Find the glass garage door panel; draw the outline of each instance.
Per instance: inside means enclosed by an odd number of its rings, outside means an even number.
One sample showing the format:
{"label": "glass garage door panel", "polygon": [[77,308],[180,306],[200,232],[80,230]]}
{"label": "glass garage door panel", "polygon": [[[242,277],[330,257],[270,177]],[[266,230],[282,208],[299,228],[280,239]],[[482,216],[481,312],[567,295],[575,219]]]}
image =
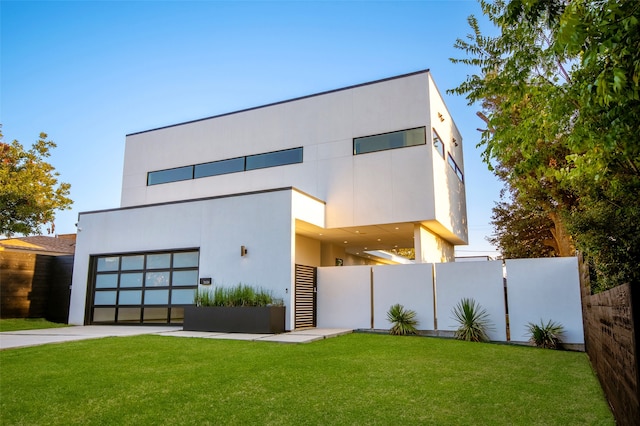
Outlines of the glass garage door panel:
{"label": "glass garage door panel", "polygon": [[88,317],[89,323],[104,324],[143,324],[147,323],[182,324],[184,316],[184,306],[194,305],[194,294],[199,282],[199,250],[181,250],[179,251],[144,253],[98,256],[92,258],[92,279],[93,287],[91,308]]}

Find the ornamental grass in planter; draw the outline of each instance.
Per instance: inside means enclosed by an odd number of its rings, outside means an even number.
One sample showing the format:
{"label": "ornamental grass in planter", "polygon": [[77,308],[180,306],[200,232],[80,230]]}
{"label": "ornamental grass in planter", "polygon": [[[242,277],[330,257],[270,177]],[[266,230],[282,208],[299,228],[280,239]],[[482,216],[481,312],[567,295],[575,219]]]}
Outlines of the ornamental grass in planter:
{"label": "ornamental grass in planter", "polygon": [[220,287],[204,290],[200,289],[196,290],[194,300],[195,306],[185,307],[184,330],[197,331],[256,333],[280,333],[285,331],[285,307],[282,300],[274,298],[271,292],[263,289],[256,289],[247,285],[240,284],[230,288]]}
{"label": "ornamental grass in planter", "polygon": [[214,289],[197,289],[195,293],[194,302],[199,307],[213,306],[224,307],[249,307],[279,305],[283,305],[282,299],[277,299],[273,297],[271,292],[260,288],[256,289],[250,285],[238,284],[237,286],[231,287],[223,287],[219,286]]}

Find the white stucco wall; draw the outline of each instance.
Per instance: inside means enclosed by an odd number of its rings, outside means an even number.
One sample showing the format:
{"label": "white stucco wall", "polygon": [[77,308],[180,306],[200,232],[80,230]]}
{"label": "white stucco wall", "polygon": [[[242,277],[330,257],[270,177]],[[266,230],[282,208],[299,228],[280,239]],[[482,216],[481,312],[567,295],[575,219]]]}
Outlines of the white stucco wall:
{"label": "white stucco wall", "polygon": [[[85,302],[87,294],[90,255],[113,254],[189,248],[198,248],[200,252],[199,277],[212,277],[215,285],[235,285],[241,282],[272,290],[275,297],[283,298],[287,307],[287,329],[292,323],[293,313],[291,301],[293,281],[292,212],[292,190],[284,190],[248,195],[219,198],[199,201],[81,214],[79,219],[69,320],[71,324],[84,324]],[[243,244],[249,252],[245,257],[240,257],[240,248]]]}
{"label": "white stucco wall", "polygon": [[416,255],[415,259],[416,263],[437,263],[454,261],[455,257],[454,249],[454,245],[444,239],[425,227],[424,225],[419,224],[414,226],[414,246]]}
{"label": "white stucco wall", "polygon": [[432,272],[433,264],[416,264],[412,265],[395,265],[373,266],[374,294],[374,329],[388,329],[392,326],[387,319],[387,313],[392,305],[399,303],[406,309],[415,311],[419,330],[434,330],[434,298]]}
{"label": "white stucco wall", "polygon": [[[472,298],[488,312],[493,328],[488,334],[492,341],[507,341],[506,329],[503,266],[501,261],[476,262],[340,267],[323,267],[318,269],[318,327],[334,327],[371,328],[371,316],[374,321],[374,329],[389,329],[391,325],[385,318],[391,304],[400,303],[406,308],[416,311],[420,330],[454,331],[458,326],[452,315],[453,308],[463,298]],[[561,323],[566,331],[562,341],[571,344],[584,344],[578,267],[576,258],[511,259],[506,261],[508,305],[510,321],[510,341],[527,342],[526,323],[552,320]],[[373,310],[371,303],[373,287]],[[434,290],[436,300],[434,313]]]}
{"label": "white stucco wall", "polygon": [[[448,113],[428,71],[253,109],[127,136],[125,152],[121,207],[293,186],[326,202],[325,225],[330,228],[404,222],[439,221],[441,226],[429,228],[459,244],[467,241],[464,187],[450,178],[451,171],[441,157],[435,160],[431,137],[431,128],[434,114],[438,111]],[[150,186],[146,186],[147,172],[291,148],[304,147],[304,163]],[[353,138],[413,128],[425,126],[427,137],[426,145],[353,156]],[[460,147],[450,146],[462,168],[461,138],[449,116],[444,125],[438,121],[432,124],[442,127],[443,139],[455,134]],[[432,167],[437,160],[438,167]]]}
{"label": "white stucco wall", "polygon": [[435,265],[436,289],[436,304],[437,326],[438,330],[455,331],[459,325],[453,318],[452,309],[459,303],[462,298],[471,298],[488,312],[493,329],[488,331],[488,335],[491,340],[506,341],[506,326],[502,261],[491,261],[493,262],[443,263]]}
{"label": "white stucco wall", "polygon": [[527,323],[540,324],[541,320],[546,324],[550,320],[562,324],[566,332],[562,338],[563,342],[571,344],[584,344],[584,336],[578,266],[577,257],[564,257],[562,258],[527,259],[506,260],[509,312],[511,336],[512,341],[526,341],[530,338],[527,334]]}
{"label": "white stucco wall", "polygon": [[370,282],[371,266],[351,266],[349,267],[324,267],[318,268],[317,305],[317,328],[371,328],[371,287]]}
{"label": "white stucco wall", "polygon": [[[439,91],[431,77],[429,82],[431,125],[436,130],[446,148],[444,157],[434,152],[433,157],[433,168],[435,219],[435,226],[427,225],[438,234],[444,234],[448,231],[452,231],[454,235],[464,241],[468,241],[468,227],[466,213],[466,200],[465,185],[460,180],[448,162],[448,155],[450,154],[464,175],[464,165],[462,137],[449,112]],[[428,135],[431,139],[431,131]],[[434,140],[430,139],[432,145]],[[440,229],[441,225],[445,229]]]}

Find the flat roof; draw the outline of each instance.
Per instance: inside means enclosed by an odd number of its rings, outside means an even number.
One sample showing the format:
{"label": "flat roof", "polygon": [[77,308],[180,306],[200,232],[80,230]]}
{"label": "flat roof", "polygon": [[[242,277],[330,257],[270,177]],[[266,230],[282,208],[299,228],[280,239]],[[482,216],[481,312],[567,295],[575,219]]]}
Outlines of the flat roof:
{"label": "flat roof", "polygon": [[267,104],[226,113],[193,120],[174,124],[137,132],[127,134],[126,136],[131,136],[178,126],[189,124],[212,119],[245,112],[277,105],[309,98],[356,88],[379,83],[425,73],[429,73],[429,69],[422,70],[409,73],[386,78],[336,89],[326,91],[313,94],[290,99]]}

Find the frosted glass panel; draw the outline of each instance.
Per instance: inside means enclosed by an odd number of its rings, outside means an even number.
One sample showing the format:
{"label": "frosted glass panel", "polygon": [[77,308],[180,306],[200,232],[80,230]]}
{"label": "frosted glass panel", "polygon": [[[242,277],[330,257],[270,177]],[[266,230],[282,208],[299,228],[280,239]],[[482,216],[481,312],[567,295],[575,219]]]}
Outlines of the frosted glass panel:
{"label": "frosted glass panel", "polygon": [[194,298],[195,290],[191,289],[185,289],[183,290],[173,290],[171,298],[172,304],[194,304]]}
{"label": "frosted glass panel", "polygon": [[125,273],[121,274],[120,283],[120,288],[127,287],[142,287],[142,283],[143,273]]}
{"label": "frosted glass panel", "polygon": [[146,290],[144,298],[144,304],[168,304],[169,298],[169,290]]}
{"label": "frosted glass panel", "polygon": [[116,288],[117,286],[118,278],[118,274],[100,274],[96,276],[96,288]]}
{"label": "frosted glass panel", "polygon": [[116,297],[117,291],[97,291],[95,294],[95,305],[116,305]]}
{"label": "frosted glass panel", "polygon": [[193,286],[198,284],[198,271],[174,271],[173,275],[172,286]]}
{"label": "frosted glass panel", "polygon": [[98,258],[97,265],[97,272],[110,271],[117,271],[119,266],[119,257],[104,257]]}

